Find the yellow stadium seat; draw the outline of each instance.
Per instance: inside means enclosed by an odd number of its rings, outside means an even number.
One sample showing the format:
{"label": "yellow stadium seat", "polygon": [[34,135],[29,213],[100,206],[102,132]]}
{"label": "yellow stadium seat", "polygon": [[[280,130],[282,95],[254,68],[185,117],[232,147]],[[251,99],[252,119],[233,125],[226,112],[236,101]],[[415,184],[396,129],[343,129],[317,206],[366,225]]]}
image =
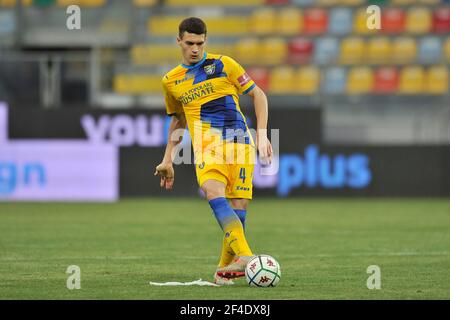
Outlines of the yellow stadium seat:
{"label": "yellow stadium seat", "polygon": [[64,7],[66,7],[73,4],[76,5],[78,5],[82,7],[96,7],[105,5],[106,1],[107,0],[57,0],[56,2],[57,6]]}
{"label": "yellow stadium seat", "polygon": [[440,4],[443,1],[441,0],[418,0],[419,4],[434,5]]}
{"label": "yellow stadium seat", "polygon": [[263,0],[244,0],[246,1],[238,0],[216,0],[212,1],[208,0],[188,0],[190,1],[182,0],[166,0],[163,4],[170,6],[255,6],[262,5],[266,2]]}
{"label": "yellow stadium seat", "polygon": [[[225,17],[211,17],[203,19],[207,26],[208,30],[208,34],[213,36],[218,35],[224,35],[228,36],[235,35],[239,35],[248,33],[248,24],[247,19],[243,16],[229,16]],[[154,16],[148,20],[148,30],[152,35],[161,36],[175,36],[178,32],[178,27],[180,23],[185,17],[183,16]]]}
{"label": "yellow stadium seat", "polygon": [[414,34],[426,34],[431,30],[432,20],[430,9],[423,7],[414,7],[409,9],[407,13],[406,22],[406,32]]}
{"label": "yellow stadium seat", "polygon": [[132,47],[131,52],[131,60],[133,64],[138,65],[148,65],[171,64],[180,62],[180,51],[175,44],[157,44],[153,45],[137,45]]}
{"label": "yellow stadium seat", "polygon": [[134,6],[139,7],[148,7],[156,5],[158,2],[158,0],[133,0],[133,2]]}
{"label": "yellow stadium seat", "polygon": [[408,95],[421,94],[424,92],[424,69],[420,66],[407,66],[401,71],[400,78],[399,89],[399,93]]}
{"label": "yellow stadium seat", "polygon": [[449,73],[447,68],[444,64],[444,66],[436,66],[430,67],[426,75],[426,92],[429,94],[443,95],[449,93]]}
{"label": "yellow stadium seat", "polygon": [[417,47],[416,40],[413,38],[405,37],[401,37],[394,40],[392,47],[392,62],[401,64],[405,63],[411,63],[416,60],[417,51]]}
{"label": "yellow stadium seat", "polygon": [[270,74],[269,85],[269,92],[273,94],[289,94],[293,93],[294,89],[294,83],[295,79],[294,70],[291,66],[277,66],[272,69]]}
{"label": "yellow stadium seat", "polygon": [[408,5],[413,4],[417,1],[415,0],[392,0],[390,1],[392,5]]}
{"label": "yellow stadium seat", "polygon": [[255,10],[250,16],[250,26],[251,32],[259,35],[266,34],[271,34],[275,32],[276,19],[275,10],[269,7],[263,7]]}
{"label": "yellow stadium seat", "polygon": [[293,91],[296,93],[306,95],[310,95],[318,93],[320,85],[320,71],[317,67],[313,66],[308,66],[304,67],[300,67],[298,71],[295,76],[294,85]]}
{"label": "yellow stadium seat", "polygon": [[348,64],[356,64],[361,62],[365,57],[365,44],[363,38],[354,37],[350,37],[344,39],[341,44],[340,55],[340,59],[341,63]]}
{"label": "yellow stadium seat", "polygon": [[237,61],[238,61],[242,64],[257,64],[259,60],[261,52],[261,47],[259,42],[257,38],[243,38],[239,39],[235,46],[234,50],[236,57]]}
{"label": "yellow stadium seat", "polygon": [[[0,7],[9,7],[9,8],[13,7],[17,4],[18,0],[0,0]],[[33,0],[22,0],[22,6],[30,6],[33,2]]]}
{"label": "yellow stadium seat", "polygon": [[105,5],[106,1],[107,0],[82,0],[81,3],[82,6],[87,7],[96,7]]}
{"label": "yellow stadium seat", "polygon": [[276,27],[277,32],[283,35],[297,35],[302,31],[303,27],[303,17],[301,11],[295,8],[290,7],[286,7],[281,9],[278,13],[278,20],[277,18],[278,23]]}
{"label": "yellow stadium seat", "polygon": [[391,51],[392,49],[390,40],[386,37],[376,37],[369,40],[368,47],[368,58],[371,63],[385,63],[391,60]]}
{"label": "yellow stadium seat", "polygon": [[377,33],[378,29],[369,29],[367,25],[367,15],[366,8],[359,8],[354,15],[354,24],[353,28],[355,33],[360,34],[366,35],[369,34],[373,34]]}
{"label": "yellow stadium seat", "polygon": [[208,53],[224,55],[232,57],[234,57],[236,53],[235,52],[235,47],[231,44],[220,44],[216,43],[218,44],[207,44],[206,46],[206,50]]}
{"label": "yellow stadium seat", "polygon": [[444,55],[447,62],[450,62],[450,37],[448,37],[445,42],[444,45]]}
{"label": "yellow stadium seat", "polygon": [[334,6],[339,4],[340,0],[319,0],[315,1],[317,3],[317,5],[322,6]]}
{"label": "yellow stadium seat", "polygon": [[374,73],[370,67],[353,67],[349,72],[348,76],[347,89],[347,93],[351,95],[366,94],[371,92],[373,88],[374,82]]}
{"label": "yellow stadium seat", "polygon": [[337,3],[344,6],[359,6],[363,5],[368,1],[364,0],[342,0]]}
{"label": "yellow stadium seat", "polygon": [[162,75],[144,74],[119,74],[114,77],[113,84],[114,92],[122,94],[133,94],[137,95],[141,94],[156,93],[160,94],[162,89],[162,83],[161,85]]}
{"label": "yellow stadium seat", "polygon": [[265,38],[261,43],[260,63],[264,65],[270,65],[281,64],[285,62],[287,58],[288,49],[285,38]]}

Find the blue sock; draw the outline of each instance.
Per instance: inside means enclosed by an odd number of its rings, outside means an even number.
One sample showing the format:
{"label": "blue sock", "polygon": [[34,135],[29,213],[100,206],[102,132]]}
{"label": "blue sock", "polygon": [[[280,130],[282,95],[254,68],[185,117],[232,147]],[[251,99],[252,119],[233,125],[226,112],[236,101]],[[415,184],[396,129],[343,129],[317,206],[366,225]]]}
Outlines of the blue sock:
{"label": "blue sock", "polygon": [[225,227],[233,222],[241,223],[238,216],[229,204],[227,200],[223,197],[221,197],[210,200],[209,203],[220,226],[221,226],[222,230],[225,230]]}
{"label": "blue sock", "polygon": [[235,212],[239,218],[243,226],[243,227],[245,231],[245,223],[247,211],[246,210],[238,209],[234,209]]}

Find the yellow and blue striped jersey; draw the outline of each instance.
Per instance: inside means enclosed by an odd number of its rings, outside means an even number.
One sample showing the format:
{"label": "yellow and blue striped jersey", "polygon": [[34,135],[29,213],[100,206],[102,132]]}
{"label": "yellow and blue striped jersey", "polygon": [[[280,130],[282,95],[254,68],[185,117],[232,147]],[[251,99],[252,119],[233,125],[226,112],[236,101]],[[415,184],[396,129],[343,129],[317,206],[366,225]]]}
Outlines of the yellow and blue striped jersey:
{"label": "yellow and blue striped jersey", "polygon": [[[162,82],[165,96],[166,110],[169,115],[184,112],[186,118],[189,131],[193,141],[194,151],[200,151],[196,147],[196,132],[201,132],[202,136],[215,132],[216,135],[220,135],[221,141],[250,144],[254,145],[253,140],[249,132],[246,121],[239,104],[239,94],[246,94],[254,88],[255,84],[242,67],[234,60],[227,56],[205,53],[203,59],[194,65],[190,66],[181,64],[170,71],[163,77]],[[203,148],[206,142],[201,142]]]}

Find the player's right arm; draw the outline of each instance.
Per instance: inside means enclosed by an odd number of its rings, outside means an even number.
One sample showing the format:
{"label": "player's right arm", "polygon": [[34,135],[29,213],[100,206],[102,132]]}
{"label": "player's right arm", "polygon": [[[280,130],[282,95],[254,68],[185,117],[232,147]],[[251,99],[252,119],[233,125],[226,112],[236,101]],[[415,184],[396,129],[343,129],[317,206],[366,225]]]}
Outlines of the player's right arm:
{"label": "player's right arm", "polygon": [[178,130],[186,128],[186,119],[180,102],[175,99],[168,91],[164,81],[163,80],[164,95],[165,93],[166,111],[171,117],[168,133],[168,140],[162,162],[156,167],[154,175],[158,175],[161,177],[160,186],[167,189],[172,189],[174,181],[174,177],[173,160],[177,150],[177,147],[182,139],[182,135],[173,134]]}

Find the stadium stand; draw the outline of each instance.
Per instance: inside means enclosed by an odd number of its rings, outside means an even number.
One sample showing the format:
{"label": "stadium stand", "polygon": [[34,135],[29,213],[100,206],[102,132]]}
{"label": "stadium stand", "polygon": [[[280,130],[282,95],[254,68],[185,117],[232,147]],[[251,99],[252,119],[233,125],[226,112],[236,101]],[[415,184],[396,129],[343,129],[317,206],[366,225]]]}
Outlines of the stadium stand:
{"label": "stadium stand", "polygon": [[[174,42],[179,21],[188,14],[203,17],[208,26],[208,51],[228,55],[236,59],[247,68],[258,84],[272,94],[279,95],[285,93],[301,95],[332,94],[369,95],[449,95],[448,80],[450,57],[450,1],[444,0],[255,0],[218,0],[213,2],[205,0],[186,1],[182,0],[132,0],[128,5],[134,13],[125,19],[127,39],[119,45],[117,51],[120,59],[111,62],[111,69],[107,74],[112,76],[109,90],[120,95],[161,95],[159,81],[163,72],[179,63],[179,53]],[[33,11],[36,7],[62,9],[70,4],[77,4],[86,9],[86,15],[98,32],[109,31],[113,35],[115,30],[108,27],[113,18],[107,15],[120,1],[106,0],[21,0],[24,10],[31,10],[30,15],[42,15],[43,11]],[[3,15],[0,15],[0,41],[12,29],[8,10],[20,3],[15,0],[0,0]],[[381,30],[371,30],[367,28],[367,5],[380,5],[382,9]],[[201,10],[191,10],[193,5],[200,6]],[[92,11],[103,7],[105,12]],[[115,15],[119,16],[121,11],[116,9]]]}

